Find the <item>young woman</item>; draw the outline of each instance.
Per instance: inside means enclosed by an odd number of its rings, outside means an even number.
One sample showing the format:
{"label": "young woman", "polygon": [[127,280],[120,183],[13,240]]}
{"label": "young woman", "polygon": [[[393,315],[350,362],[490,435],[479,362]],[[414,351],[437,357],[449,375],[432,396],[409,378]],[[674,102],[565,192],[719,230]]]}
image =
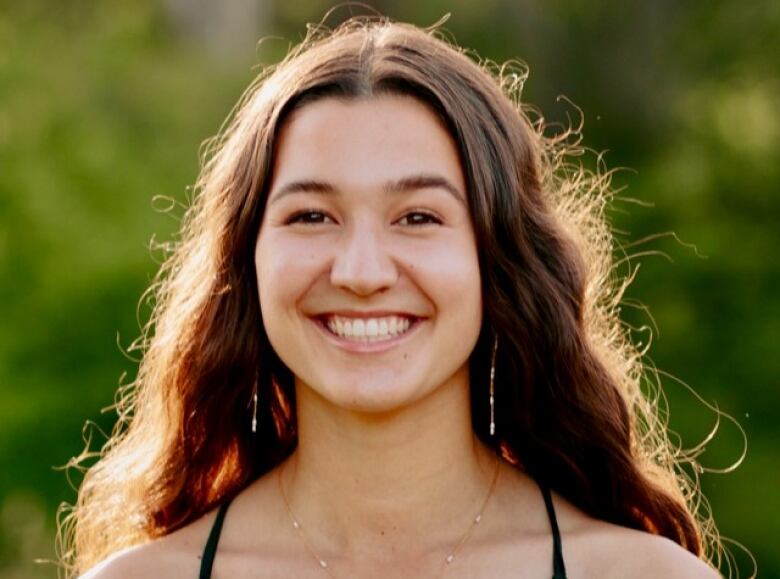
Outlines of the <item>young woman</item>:
{"label": "young woman", "polygon": [[652,403],[640,394],[641,362],[616,314],[624,284],[610,285],[612,242],[601,211],[608,196],[606,178],[568,165],[566,137],[548,138],[517,102],[520,78],[506,68],[492,73],[429,31],[376,18],[349,22],[333,32],[316,32],[249,90],[204,167],[178,248],[163,269],[150,336],[134,391],[123,403],[125,422],[83,482],[72,518],[71,571],[89,578],[484,578],[710,578],[719,576],[707,563],[706,528],[688,508],[694,492],[678,472]]}

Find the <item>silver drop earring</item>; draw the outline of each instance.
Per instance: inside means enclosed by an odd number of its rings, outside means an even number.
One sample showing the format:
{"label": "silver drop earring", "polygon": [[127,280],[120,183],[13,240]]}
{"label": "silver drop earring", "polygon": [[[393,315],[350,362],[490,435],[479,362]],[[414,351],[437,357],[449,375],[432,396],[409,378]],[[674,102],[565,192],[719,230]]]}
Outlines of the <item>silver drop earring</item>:
{"label": "silver drop earring", "polygon": [[257,391],[258,387],[256,381],[253,394],[253,410],[251,426],[252,432],[256,434],[257,428],[257,412],[258,396]]}
{"label": "silver drop earring", "polygon": [[498,344],[497,336],[495,337],[493,347],[491,360],[490,377],[489,397],[490,415],[490,424],[489,428],[490,436],[495,436],[495,398],[494,393],[495,363]]}

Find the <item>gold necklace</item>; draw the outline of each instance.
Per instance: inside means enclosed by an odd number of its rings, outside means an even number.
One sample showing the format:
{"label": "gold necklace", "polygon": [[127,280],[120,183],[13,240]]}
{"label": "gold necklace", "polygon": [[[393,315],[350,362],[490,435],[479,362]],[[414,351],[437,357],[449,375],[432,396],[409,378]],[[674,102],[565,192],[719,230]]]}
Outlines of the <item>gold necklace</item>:
{"label": "gold necklace", "polygon": [[[495,467],[491,485],[478,513],[472,520],[466,532],[447,557],[445,557],[441,570],[437,576],[443,575],[449,565],[455,560],[455,556],[470,537],[476,527],[481,521],[486,507],[495,490],[500,469],[499,458],[496,454]],[[292,525],[306,550],[311,554],[321,568],[333,579],[338,579],[333,573],[327,562],[317,554],[308,542],[303,532],[303,527],[293,513],[283,486],[282,477],[282,472],[284,467],[280,467],[278,475],[278,482],[281,494],[292,523]]]}

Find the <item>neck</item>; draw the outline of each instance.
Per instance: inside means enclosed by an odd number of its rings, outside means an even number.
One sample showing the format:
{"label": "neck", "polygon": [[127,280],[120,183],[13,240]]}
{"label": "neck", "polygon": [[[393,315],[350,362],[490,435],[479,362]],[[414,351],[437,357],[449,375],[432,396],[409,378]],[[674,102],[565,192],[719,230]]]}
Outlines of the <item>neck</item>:
{"label": "neck", "polygon": [[423,553],[435,548],[450,549],[466,531],[483,504],[494,474],[495,456],[472,434],[467,373],[458,374],[428,397],[390,415],[364,414],[335,407],[305,387],[297,388],[299,446],[282,470],[282,482],[292,510],[311,542],[322,547],[321,556],[332,553],[355,559],[371,554],[375,558],[389,558],[398,553]]}

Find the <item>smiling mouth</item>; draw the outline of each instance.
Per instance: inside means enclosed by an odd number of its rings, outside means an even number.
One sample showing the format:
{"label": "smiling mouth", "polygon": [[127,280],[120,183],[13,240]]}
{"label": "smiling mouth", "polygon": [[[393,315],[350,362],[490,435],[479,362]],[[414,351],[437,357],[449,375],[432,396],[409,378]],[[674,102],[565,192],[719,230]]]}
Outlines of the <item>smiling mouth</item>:
{"label": "smiling mouth", "polygon": [[405,334],[422,319],[403,315],[394,315],[371,318],[359,318],[334,315],[325,315],[318,318],[321,323],[328,332],[341,339],[357,343],[369,343],[387,341],[394,339]]}

